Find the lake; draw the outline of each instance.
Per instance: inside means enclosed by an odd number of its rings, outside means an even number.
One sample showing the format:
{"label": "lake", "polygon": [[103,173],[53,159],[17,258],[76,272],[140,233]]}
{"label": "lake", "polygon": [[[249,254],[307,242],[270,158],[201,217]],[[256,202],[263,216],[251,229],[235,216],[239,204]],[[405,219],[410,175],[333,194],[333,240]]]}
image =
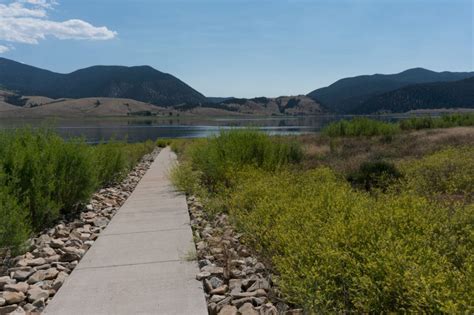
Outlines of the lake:
{"label": "lake", "polygon": [[[344,118],[344,116],[326,116],[287,117],[227,118],[175,118],[171,119],[155,118],[115,118],[93,119],[79,119],[75,120],[69,119],[54,120],[22,119],[0,119],[0,129],[13,129],[25,126],[39,127],[44,126],[53,126],[63,137],[68,138],[82,136],[86,138],[88,142],[95,143],[112,139],[125,140],[132,142],[138,142],[150,139],[154,140],[158,138],[190,138],[207,137],[218,133],[222,129],[253,127],[264,131],[272,135],[294,135],[318,132],[329,123]],[[381,116],[377,118],[385,120],[399,120],[402,116]]]}

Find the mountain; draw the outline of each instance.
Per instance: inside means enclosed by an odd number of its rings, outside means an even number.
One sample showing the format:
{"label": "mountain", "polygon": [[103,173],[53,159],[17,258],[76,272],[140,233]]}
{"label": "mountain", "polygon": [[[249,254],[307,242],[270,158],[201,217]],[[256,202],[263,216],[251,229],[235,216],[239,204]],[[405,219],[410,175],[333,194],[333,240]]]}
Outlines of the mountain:
{"label": "mountain", "polygon": [[226,112],[229,114],[266,115],[297,115],[318,114],[327,113],[327,110],[314,100],[304,95],[296,96],[283,96],[275,98],[259,97],[249,99],[243,98],[226,98],[220,102],[209,102],[198,105],[183,105],[174,107],[181,111],[186,111],[194,114],[205,115],[211,115],[222,114]]}
{"label": "mountain", "polygon": [[372,97],[352,111],[356,114],[366,114],[378,112],[406,112],[411,110],[422,109],[459,108],[474,108],[474,77],[462,80],[451,82],[440,82],[410,85],[399,89],[378,95]]}
{"label": "mountain", "polygon": [[385,74],[365,75],[341,79],[327,87],[321,88],[311,92],[307,95],[314,99],[330,110],[339,113],[350,113],[357,108],[370,99],[380,94],[396,90],[403,87],[414,84],[437,82],[446,82],[462,80],[474,76],[474,72],[436,72],[421,68],[414,68],[395,74],[383,75]]}
{"label": "mountain", "polygon": [[171,106],[185,103],[194,104],[206,102],[206,97],[170,74],[164,73],[147,66],[126,67],[122,66],[95,66],[83,69],[67,74],[61,74],[23,64],[4,58],[0,58],[0,85],[7,89],[15,91],[23,95],[39,95],[55,99],[60,98],[77,98],[100,97],[125,98],[163,106]]}

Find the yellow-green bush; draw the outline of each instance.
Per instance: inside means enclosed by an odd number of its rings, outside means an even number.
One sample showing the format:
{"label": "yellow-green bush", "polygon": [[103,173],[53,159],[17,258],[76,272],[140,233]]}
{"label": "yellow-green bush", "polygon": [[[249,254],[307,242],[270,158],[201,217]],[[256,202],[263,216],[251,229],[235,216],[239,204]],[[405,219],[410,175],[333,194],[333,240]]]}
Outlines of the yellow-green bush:
{"label": "yellow-green bush", "polygon": [[463,147],[459,148],[451,148],[440,151],[418,160],[414,160],[401,163],[401,168],[407,180],[405,184],[408,188],[413,189],[419,193],[431,195],[436,194],[447,194],[451,195],[456,194],[469,195],[474,193],[474,147]]}
{"label": "yellow-green bush", "polygon": [[391,311],[450,312],[473,311],[472,298],[473,255],[474,251],[472,235],[474,208],[470,206],[454,211],[431,202],[427,199],[407,193],[396,195],[386,194],[374,199],[363,193],[353,191],[345,181],[339,178],[328,169],[323,168],[304,173],[285,172],[270,175],[258,170],[245,173],[238,182],[238,187],[231,195],[230,208],[237,225],[245,234],[247,241],[265,257],[270,258],[278,275],[278,283],[287,300],[303,306],[310,312],[386,312]]}

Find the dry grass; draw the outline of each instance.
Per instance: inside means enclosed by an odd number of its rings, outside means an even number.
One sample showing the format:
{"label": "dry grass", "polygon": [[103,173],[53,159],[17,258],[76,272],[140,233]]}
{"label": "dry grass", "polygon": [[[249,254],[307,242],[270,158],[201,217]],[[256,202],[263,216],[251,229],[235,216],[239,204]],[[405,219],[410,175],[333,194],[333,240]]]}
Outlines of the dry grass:
{"label": "dry grass", "polygon": [[396,162],[403,160],[415,158],[419,158],[423,156],[450,146],[474,145],[474,127],[457,127],[455,128],[422,130],[398,135],[391,138],[381,137],[376,137],[368,138],[364,137],[331,139],[320,135],[304,135],[297,137],[303,144],[305,151],[304,168],[309,169],[324,165],[329,166],[339,172],[346,174],[358,168],[363,161],[381,159]]}

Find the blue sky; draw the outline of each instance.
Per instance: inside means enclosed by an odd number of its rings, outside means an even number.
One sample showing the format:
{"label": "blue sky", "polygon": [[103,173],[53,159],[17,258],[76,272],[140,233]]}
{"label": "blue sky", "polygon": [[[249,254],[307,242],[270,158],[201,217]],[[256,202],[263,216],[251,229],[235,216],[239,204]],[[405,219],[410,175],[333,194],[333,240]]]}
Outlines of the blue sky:
{"label": "blue sky", "polygon": [[97,64],[150,65],[161,71],[173,74],[207,96],[230,96],[243,97],[305,94],[316,88],[328,85],[340,78],[362,74],[395,73],[413,67],[425,67],[433,70],[472,71],[474,62],[473,17],[474,13],[473,0],[285,0],[63,0],[0,0],[0,48],[1,56],[58,72],[66,72]]}

